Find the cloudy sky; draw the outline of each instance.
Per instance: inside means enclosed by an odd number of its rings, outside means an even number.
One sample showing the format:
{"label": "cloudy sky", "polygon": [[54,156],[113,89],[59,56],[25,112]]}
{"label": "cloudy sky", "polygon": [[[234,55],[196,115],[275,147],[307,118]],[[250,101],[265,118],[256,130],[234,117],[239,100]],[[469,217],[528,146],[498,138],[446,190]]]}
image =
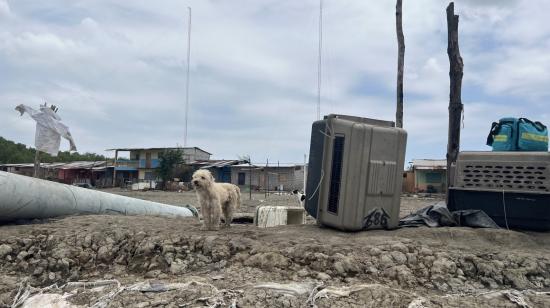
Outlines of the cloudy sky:
{"label": "cloudy sky", "polygon": [[[113,0],[67,1],[0,0],[0,136],[32,146],[34,137],[34,122],[27,117],[20,118],[13,108],[20,103],[36,106],[45,101],[60,106],[59,113],[71,130],[80,151],[107,154],[104,149],[116,147],[157,147],[183,145],[184,130],[185,82],[187,36],[187,5],[193,8],[190,103],[188,145],[200,147],[214,154],[214,158],[232,159],[249,153],[254,162],[300,163],[308,151],[311,124],[316,118],[318,0],[197,0],[119,1]],[[550,124],[550,28],[547,23],[550,0],[457,0],[456,11],[460,16],[459,39],[464,62],[463,101],[465,107],[462,150],[488,150],[485,141],[491,122],[505,116],[522,116]],[[395,32],[395,1],[324,0],[322,114],[335,113],[394,120],[397,42]],[[444,158],[447,140],[448,68],[445,6],[449,2],[437,0],[405,0],[403,23],[406,43],[404,95],[404,125],[408,133],[407,158]]]}

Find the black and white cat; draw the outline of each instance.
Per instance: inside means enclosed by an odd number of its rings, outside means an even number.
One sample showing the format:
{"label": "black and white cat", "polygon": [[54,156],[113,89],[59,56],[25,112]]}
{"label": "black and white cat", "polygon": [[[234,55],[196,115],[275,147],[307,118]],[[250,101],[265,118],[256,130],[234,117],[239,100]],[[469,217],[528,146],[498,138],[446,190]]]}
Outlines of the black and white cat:
{"label": "black and white cat", "polygon": [[305,202],[306,196],[302,191],[298,190],[294,190],[293,192],[292,190],[292,194],[296,196],[299,203],[303,208]]}

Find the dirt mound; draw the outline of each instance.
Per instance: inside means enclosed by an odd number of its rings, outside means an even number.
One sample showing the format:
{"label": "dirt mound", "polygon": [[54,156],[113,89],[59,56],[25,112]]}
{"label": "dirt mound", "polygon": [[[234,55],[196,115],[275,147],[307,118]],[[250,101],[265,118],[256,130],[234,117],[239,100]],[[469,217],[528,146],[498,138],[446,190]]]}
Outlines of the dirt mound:
{"label": "dirt mound", "polygon": [[[112,307],[142,303],[165,305],[196,304],[215,293],[228,306],[234,300],[242,307],[257,306],[297,307],[311,305],[307,300],[318,292],[335,288],[335,292],[320,295],[315,304],[321,306],[406,306],[412,302],[463,306],[469,303],[489,304],[494,299],[480,294],[494,290],[544,290],[550,287],[550,235],[545,233],[523,233],[501,230],[450,228],[429,229],[424,228],[345,233],[310,225],[258,229],[249,225],[240,225],[217,232],[201,232],[197,220],[147,217],[97,216],[80,216],[61,219],[42,224],[3,226],[0,241],[0,280],[0,306],[11,304],[19,283],[26,277],[30,286],[40,287],[80,280],[116,279],[126,286],[149,280],[160,284],[196,282],[195,286],[182,293],[182,288],[160,292],[126,289],[110,301]],[[303,293],[289,294],[275,289],[257,287],[264,283],[302,284]],[[76,292],[69,300],[74,303],[88,305],[97,301],[103,292]],[[548,303],[548,296],[530,291],[521,295],[532,304],[542,301]],[[508,303],[507,295],[503,293],[497,297]]]}

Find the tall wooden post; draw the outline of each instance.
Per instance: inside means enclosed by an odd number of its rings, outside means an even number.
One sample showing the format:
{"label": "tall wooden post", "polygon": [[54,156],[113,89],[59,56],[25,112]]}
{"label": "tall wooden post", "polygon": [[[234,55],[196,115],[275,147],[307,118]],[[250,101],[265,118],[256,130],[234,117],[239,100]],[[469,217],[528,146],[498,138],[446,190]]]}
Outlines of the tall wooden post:
{"label": "tall wooden post", "polygon": [[396,122],[396,127],[403,128],[403,82],[404,60],[405,47],[403,30],[402,27],[402,0],[397,0],[396,7],[396,29],[398,44],[398,60],[397,83],[397,99]]}
{"label": "tall wooden post", "polygon": [[118,159],[118,150],[115,150],[115,157],[114,161],[113,176],[112,187],[115,187],[116,183],[116,171]]}
{"label": "tall wooden post", "polygon": [[264,169],[265,171],[266,180],[265,195],[266,200],[268,196],[269,184],[269,160],[267,157],[266,162],[266,168]]}
{"label": "tall wooden post", "polygon": [[304,158],[303,173],[304,178],[303,179],[303,188],[302,190],[305,195],[306,193],[307,175],[308,169],[307,171],[308,166],[307,161],[306,154],[304,154]]}
{"label": "tall wooden post", "polygon": [[35,150],[34,166],[34,170],[33,177],[38,178],[40,178],[40,158],[39,151],[40,150],[36,149]]}
{"label": "tall wooden post", "polygon": [[448,47],[447,51],[450,64],[450,69],[449,73],[450,79],[449,114],[448,140],[447,155],[447,198],[448,196],[448,189],[451,184],[451,165],[456,162],[460,147],[460,128],[461,117],[463,109],[463,105],[461,101],[461,89],[463,73],[463,60],[460,54],[458,40],[458,30],[459,16],[454,14],[454,3],[452,2],[446,8],[448,32]]}
{"label": "tall wooden post", "polygon": [[250,156],[248,156],[249,168],[249,200],[252,200],[252,167],[251,160]]}

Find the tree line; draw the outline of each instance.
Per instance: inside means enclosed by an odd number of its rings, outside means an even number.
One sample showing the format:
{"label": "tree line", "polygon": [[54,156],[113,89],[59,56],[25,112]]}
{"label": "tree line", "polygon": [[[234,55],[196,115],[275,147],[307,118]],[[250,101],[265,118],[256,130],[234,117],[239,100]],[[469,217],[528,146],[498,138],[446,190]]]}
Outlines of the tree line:
{"label": "tree line", "polygon": [[[16,143],[10,140],[0,137],[0,164],[15,163],[34,163],[35,149],[20,143]],[[58,162],[88,161],[99,161],[108,160],[105,156],[92,153],[85,153],[81,154],[77,152],[71,153],[68,151],[60,151],[57,157],[54,157],[46,153],[40,153],[40,161],[45,163]]]}

